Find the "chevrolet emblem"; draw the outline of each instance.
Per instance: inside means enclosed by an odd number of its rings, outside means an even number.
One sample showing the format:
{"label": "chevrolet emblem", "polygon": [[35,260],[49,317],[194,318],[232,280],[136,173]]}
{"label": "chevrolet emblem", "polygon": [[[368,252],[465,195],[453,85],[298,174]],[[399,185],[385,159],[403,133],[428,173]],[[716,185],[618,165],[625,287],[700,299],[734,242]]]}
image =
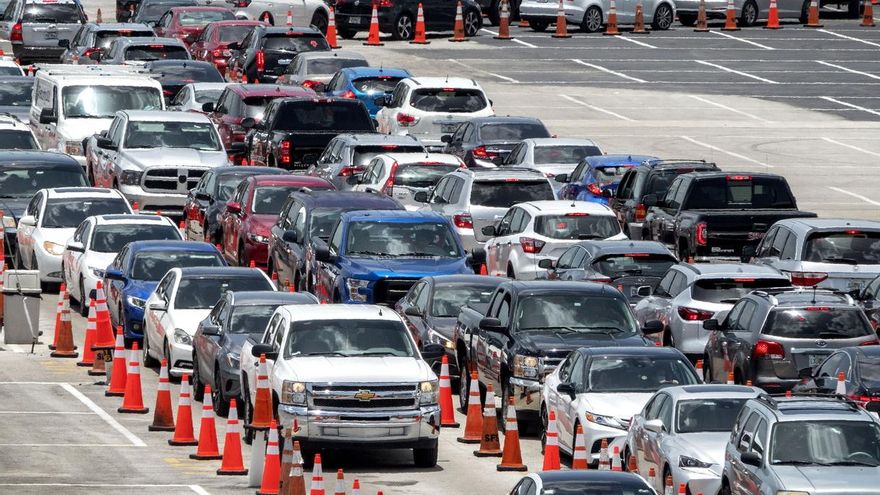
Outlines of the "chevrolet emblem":
{"label": "chevrolet emblem", "polygon": [[353,396],[360,401],[370,401],[378,395],[368,390],[361,390]]}

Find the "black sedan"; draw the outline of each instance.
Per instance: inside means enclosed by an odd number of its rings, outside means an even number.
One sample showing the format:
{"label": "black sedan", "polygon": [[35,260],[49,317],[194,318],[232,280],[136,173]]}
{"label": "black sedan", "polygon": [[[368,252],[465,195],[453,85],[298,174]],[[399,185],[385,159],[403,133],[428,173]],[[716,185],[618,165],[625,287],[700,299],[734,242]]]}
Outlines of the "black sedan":
{"label": "black sedan", "polygon": [[812,371],[804,369],[801,373],[804,383],[795,387],[794,391],[808,391],[833,394],[837,392],[839,375],[843,373],[844,385],[847,397],[858,402],[870,412],[880,413],[880,345],[841,348],[833,353]]}
{"label": "black sedan", "polygon": [[575,495],[655,495],[655,491],[640,477],[635,474],[626,472],[573,470],[575,471],[547,471],[530,474],[521,479],[509,493],[511,495]]}
{"label": "black sedan", "polygon": [[460,125],[452,135],[443,136],[442,140],[446,143],[445,153],[456,155],[463,160],[468,167],[492,167],[501,164],[515,146],[525,139],[534,138],[550,138],[551,134],[539,119],[528,117],[493,116],[473,119]]}

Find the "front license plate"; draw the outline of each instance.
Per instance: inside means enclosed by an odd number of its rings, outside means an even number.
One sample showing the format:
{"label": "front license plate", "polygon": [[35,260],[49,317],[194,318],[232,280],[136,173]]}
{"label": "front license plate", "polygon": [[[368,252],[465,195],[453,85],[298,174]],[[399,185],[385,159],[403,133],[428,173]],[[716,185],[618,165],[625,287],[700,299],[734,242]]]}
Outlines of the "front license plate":
{"label": "front license plate", "polygon": [[58,33],[56,32],[49,31],[45,32],[45,39],[50,40],[57,40],[58,38]]}
{"label": "front license plate", "polygon": [[349,17],[348,22],[348,24],[353,25],[358,25],[362,24],[362,18],[360,17]]}
{"label": "front license plate", "polygon": [[457,128],[459,124],[455,123],[456,124],[441,124],[441,132],[445,133],[446,134],[454,133]]}

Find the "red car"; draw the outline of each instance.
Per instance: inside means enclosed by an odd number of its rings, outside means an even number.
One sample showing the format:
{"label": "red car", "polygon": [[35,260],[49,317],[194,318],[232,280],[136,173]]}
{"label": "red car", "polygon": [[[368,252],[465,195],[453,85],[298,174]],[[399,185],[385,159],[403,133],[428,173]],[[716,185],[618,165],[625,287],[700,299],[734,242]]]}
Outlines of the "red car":
{"label": "red car", "polygon": [[267,269],[268,242],[272,225],[276,222],[289,194],[302,188],[319,189],[336,189],[331,183],[319,177],[296,175],[258,175],[248,177],[240,182],[227,204],[220,223],[222,235],[222,252],[228,260],[241,266],[248,266],[252,260],[258,268]]}
{"label": "red car", "polygon": [[194,6],[186,6],[184,7],[174,7],[168,10],[159,20],[154,29],[158,37],[170,37],[177,38],[187,44],[193,43],[199,37],[206,26],[210,23],[218,21],[235,20],[235,15],[230,9],[222,7]]}
{"label": "red car", "polygon": [[271,100],[279,97],[314,96],[316,92],[296,86],[282,86],[271,84],[229,84],[222,92],[216,104],[206,103],[203,109],[217,127],[226,149],[230,149],[231,144],[245,141],[247,130],[240,126],[241,121],[248,116],[258,121],[262,119],[264,109]]}
{"label": "red car", "polygon": [[227,66],[227,58],[232,55],[228,47],[229,43],[236,42],[240,43],[248,33],[252,31],[255,26],[264,24],[263,22],[247,20],[227,20],[209,23],[197,39],[189,46],[191,55],[195,59],[214,63],[220,72],[225,73]]}

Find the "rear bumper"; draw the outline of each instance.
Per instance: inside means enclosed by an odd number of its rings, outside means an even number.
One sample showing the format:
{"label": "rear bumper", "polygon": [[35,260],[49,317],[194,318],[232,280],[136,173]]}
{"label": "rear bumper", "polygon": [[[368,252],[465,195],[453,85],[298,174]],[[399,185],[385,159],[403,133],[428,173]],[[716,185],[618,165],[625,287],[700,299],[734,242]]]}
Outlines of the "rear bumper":
{"label": "rear bumper", "polygon": [[26,62],[35,61],[41,61],[59,63],[62,55],[66,49],[58,47],[44,47],[28,46],[18,43],[12,43],[14,57]]}
{"label": "rear bumper", "polygon": [[137,201],[141,212],[155,212],[160,211],[167,216],[183,216],[183,209],[186,199],[186,195],[177,193],[155,193],[147,192],[140,186],[120,185],[119,189],[130,203]]}

